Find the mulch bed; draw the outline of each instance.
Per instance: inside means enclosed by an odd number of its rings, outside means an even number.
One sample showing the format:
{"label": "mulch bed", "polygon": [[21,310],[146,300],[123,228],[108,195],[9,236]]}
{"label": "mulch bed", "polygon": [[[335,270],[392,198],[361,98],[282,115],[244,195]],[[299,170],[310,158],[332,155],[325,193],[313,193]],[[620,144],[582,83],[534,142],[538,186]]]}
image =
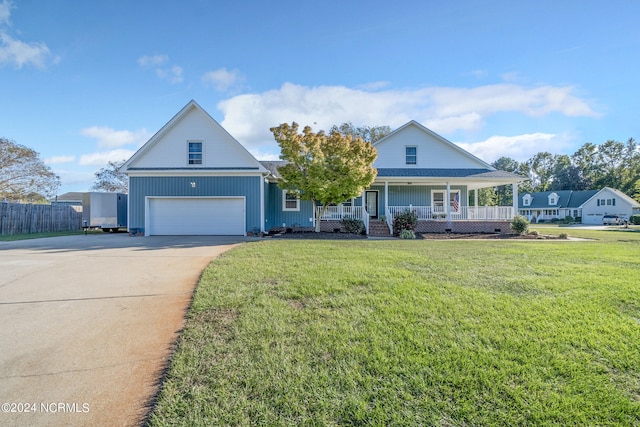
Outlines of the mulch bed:
{"label": "mulch bed", "polygon": [[[540,235],[495,234],[491,233],[416,233],[416,239],[431,240],[477,239],[485,239],[496,240],[510,239],[529,240],[552,239],[558,239],[558,236]],[[367,239],[367,236],[347,233],[323,232],[288,232],[286,233],[278,233],[267,237],[291,239],[321,239],[336,240],[359,239]]]}

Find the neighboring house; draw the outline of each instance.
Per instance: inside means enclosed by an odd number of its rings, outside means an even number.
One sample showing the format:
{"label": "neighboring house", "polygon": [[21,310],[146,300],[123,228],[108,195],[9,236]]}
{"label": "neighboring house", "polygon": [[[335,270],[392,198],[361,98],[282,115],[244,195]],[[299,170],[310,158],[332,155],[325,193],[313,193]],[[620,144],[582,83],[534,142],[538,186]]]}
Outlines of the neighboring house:
{"label": "neighboring house", "polygon": [[[362,218],[369,232],[375,228],[387,234],[394,214],[411,208],[419,217],[418,232],[509,232],[509,223],[517,209],[517,184],[526,178],[511,173],[498,170],[414,121],[409,122],[374,144],[379,156],[374,165],[379,172],[375,182],[358,197],[328,209],[322,218],[317,218],[319,210],[308,201],[299,200],[277,186],[279,162],[259,162],[194,101],[190,102],[131,157],[120,170],[129,176],[129,229],[149,235],[191,235],[196,234],[243,235],[278,228],[311,228],[316,220],[321,220],[321,230],[333,230],[340,227],[339,221],[344,217]],[[513,206],[492,207],[477,206],[477,189],[511,184],[515,195]]]}
{"label": "neighboring house", "polygon": [[575,191],[569,190],[526,193],[522,195],[519,205],[519,214],[525,216],[532,222],[548,222],[554,220],[562,220],[569,216],[575,219],[579,219],[583,224],[601,225],[603,215],[608,214],[614,214],[628,219],[636,210],[640,208],[640,204],[620,191],[607,187],[600,190]]}

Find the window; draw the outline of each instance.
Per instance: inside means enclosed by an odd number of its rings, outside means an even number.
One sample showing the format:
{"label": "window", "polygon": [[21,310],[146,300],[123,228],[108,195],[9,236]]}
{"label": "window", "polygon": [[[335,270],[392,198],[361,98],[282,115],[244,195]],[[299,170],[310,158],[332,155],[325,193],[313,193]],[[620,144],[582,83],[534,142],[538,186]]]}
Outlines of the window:
{"label": "window", "polygon": [[533,197],[529,194],[526,194],[523,198],[523,205],[526,206],[530,206],[532,198]]}
{"label": "window", "polygon": [[[444,202],[446,195],[446,191],[432,191],[432,205],[434,212],[444,212]],[[460,190],[450,190],[450,212],[455,213],[459,212],[460,208]]]}
{"label": "window", "polygon": [[283,190],[282,197],[283,202],[282,211],[300,211],[300,199],[298,195],[289,193],[285,190]]}
{"label": "window", "polygon": [[558,195],[555,193],[553,193],[548,196],[548,201],[549,205],[556,205],[558,201]]}
{"label": "window", "polygon": [[188,165],[201,165],[203,158],[203,151],[202,142],[194,142],[188,141]]}
{"label": "window", "polygon": [[405,146],[406,161],[406,165],[416,165],[417,163],[417,147],[413,146],[407,146],[406,148]]}

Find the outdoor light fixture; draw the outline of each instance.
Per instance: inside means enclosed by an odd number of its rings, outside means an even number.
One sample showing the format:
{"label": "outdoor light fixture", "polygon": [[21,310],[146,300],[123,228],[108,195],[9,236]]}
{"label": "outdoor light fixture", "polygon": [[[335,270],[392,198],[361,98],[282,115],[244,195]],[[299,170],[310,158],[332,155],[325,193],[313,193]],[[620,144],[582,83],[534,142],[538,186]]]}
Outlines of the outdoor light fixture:
{"label": "outdoor light fixture", "polygon": [[190,182],[190,184],[192,188],[196,188],[196,182]]}

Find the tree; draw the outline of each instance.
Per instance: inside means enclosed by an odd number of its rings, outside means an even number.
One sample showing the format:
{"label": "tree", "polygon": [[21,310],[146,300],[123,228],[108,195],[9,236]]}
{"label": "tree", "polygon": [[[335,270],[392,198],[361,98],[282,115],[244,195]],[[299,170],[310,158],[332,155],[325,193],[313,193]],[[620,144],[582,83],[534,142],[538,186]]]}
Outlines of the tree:
{"label": "tree", "polygon": [[[513,196],[512,185],[503,185],[494,188],[494,194],[492,199],[489,193],[485,193],[485,197],[488,197],[486,204],[491,205],[505,206],[512,203]],[[491,166],[499,170],[515,173],[518,173],[520,165],[516,160],[506,157],[501,157],[492,163]],[[490,204],[492,202],[495,204]]]}
{"label": "tree", "polygon": [[121,161],[117,162],[108,161],[108,166],[95,173],[96,181],[92,187],[92,190],[108,192],[128,193],[128,181],[127,176],[119,171],[119,168],[125,163],[125,159]]}
{"label": "tree", "polygon": [[[295,121],[290,125],[286,123],[270,129],[281,150],[280,159],[290,162],[278,169],[282,177],[278,183],[281,188],[299,196],[301,200],[311,200],[314,206],[322,205],[320,219],[330,204],[338,204],[360,195],[364,189],[372,184],[377,174],[377,170],[371,166],[377,157],[377,152],[371,145],[359,137],[345,136],[339,130],[333,129],[327,135],[322,130],[314,134],[310,126],[305,126],[301,134],[298,132],[299,126]],[[316,232],[320,232],[320,221],[318,220],[315,228]]]}
{"label": "tree", "polygon": [[60,179],[39,157],[39,153],[32,149],[4,138],[0,138],[0,199],[17,200],[34,200],[46,197],[54,197],[60,185]]}
{"label": "tree", "polygon": [[372,144],[375,142],[391,133],[391,128],[388,126],[364,126],[354,127],[351,122],[346,122],[338,126],[334,125],[330,130],[330,132],[336,131],[339,132],[345,136],[350,136],[354,138],[360,137],[364,141]]}

